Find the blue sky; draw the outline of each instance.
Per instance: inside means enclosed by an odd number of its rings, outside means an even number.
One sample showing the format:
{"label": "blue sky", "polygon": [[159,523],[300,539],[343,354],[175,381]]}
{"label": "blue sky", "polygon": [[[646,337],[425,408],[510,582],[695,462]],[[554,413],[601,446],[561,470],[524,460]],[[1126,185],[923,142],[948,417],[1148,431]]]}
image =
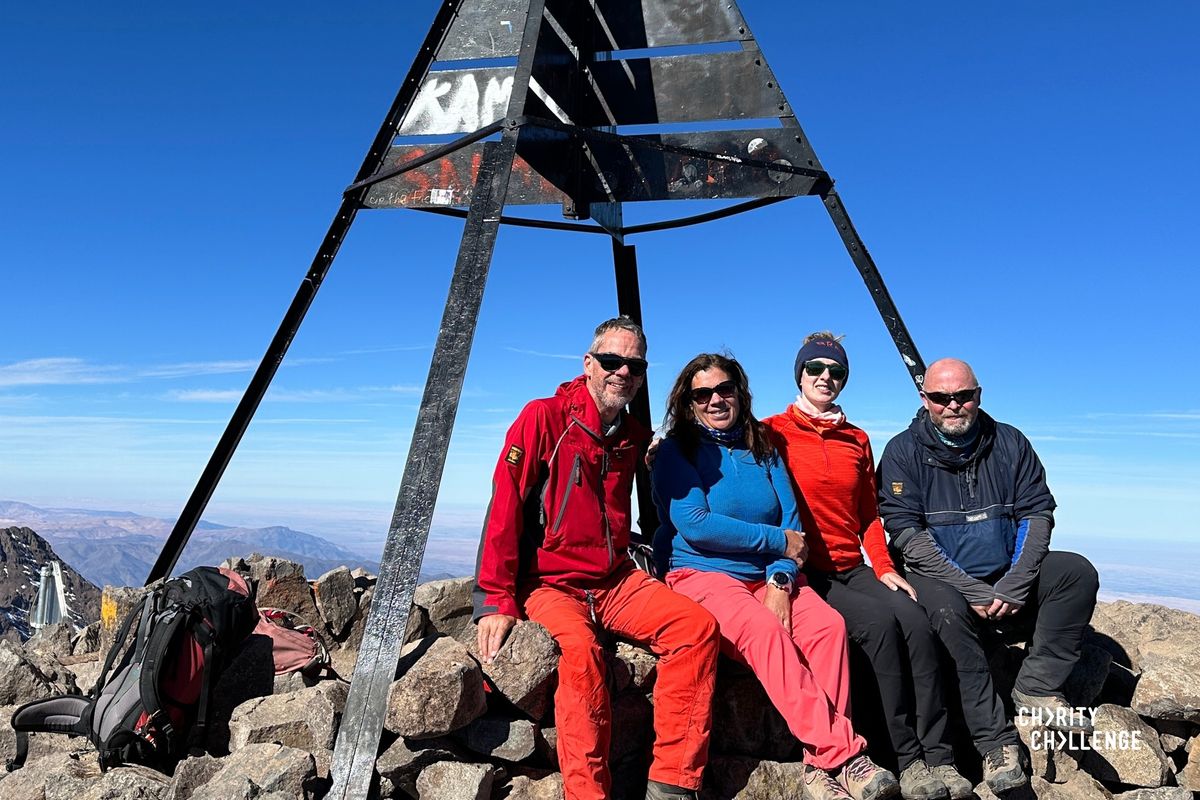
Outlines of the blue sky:
{"label": "blue sky", "polygon": [[[829,170],[926,360],[953,354],[975,364],[989,412],[1024,429],[1042,455],[1060,506],[1055,539],[1119,570],[1135,563],[1161,567],[1194,552],[1200,506],[1200,379],[1195,348],[1200,160],[1196,153],[1200,8],[1178,3],[802,3],[744,0],[741,7],[824,165]],[[0,497],[42,504],[124,509],[170,517],[180,510],[287,305],[435,13],[434,0],[389,3],[7,4],[0,13],[0,211],[5,281],[0,357]],[[378,553],[396,492],[461,230],[461,222],[402,211],[362,212],[205,516],[222,523],[290,525]],[[653,413],[678,368],[697,351],[728,348],[747,365],[760,413],[781,409],[794,395],[790,364],[803,333],[826,327],[845,334],[854,370],[842,404],[879,448],[912,417],[917,398],[865,290],[817,199],[804,198],[684,232],[636,236],[650,349]],[[470,559],[502,433],[522,404],[577,373],[591,325],[615,311],[609,248],[604,238],[506,229],[500,235],[439,502],[434,547]],[[696,210],[677,202],[672,208],[627,206],[627,220]]]}

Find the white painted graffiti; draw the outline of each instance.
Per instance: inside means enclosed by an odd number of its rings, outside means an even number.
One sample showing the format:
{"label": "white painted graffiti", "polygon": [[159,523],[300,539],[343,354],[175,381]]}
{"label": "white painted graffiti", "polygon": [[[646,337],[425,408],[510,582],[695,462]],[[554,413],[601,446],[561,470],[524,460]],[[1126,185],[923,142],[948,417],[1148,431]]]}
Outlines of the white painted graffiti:
{"label": "white painted graffiti", "polygon": [[507,111],[514,76],[499,77],[494,75],[488,77],[481,93],[476,75],[470,71],[430,76],[418,94],[405,117],[400,129],[400,134],[439,134],[464,133],[477,130],[503,117]]}

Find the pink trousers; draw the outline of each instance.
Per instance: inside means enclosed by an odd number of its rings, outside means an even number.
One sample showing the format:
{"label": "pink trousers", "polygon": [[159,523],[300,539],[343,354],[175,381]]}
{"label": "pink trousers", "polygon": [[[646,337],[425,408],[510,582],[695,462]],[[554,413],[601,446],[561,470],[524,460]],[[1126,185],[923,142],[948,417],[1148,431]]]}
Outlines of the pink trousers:
{"label": "pink trousers", "polygon": [[849,717],[849,686],[847,637],[844,620],[800,578],[792,603],[792,630],[791,635],[761,602],[767,588],[763,581],[745,582],[724,574],[684,568],[671,571],[665,580],[672,589],[696,601],[715,617],[720,627],[721,652],[750,667],[804,749],[804,762],[820,769],[834,769],[865,750],[866,742],[854,732]]}

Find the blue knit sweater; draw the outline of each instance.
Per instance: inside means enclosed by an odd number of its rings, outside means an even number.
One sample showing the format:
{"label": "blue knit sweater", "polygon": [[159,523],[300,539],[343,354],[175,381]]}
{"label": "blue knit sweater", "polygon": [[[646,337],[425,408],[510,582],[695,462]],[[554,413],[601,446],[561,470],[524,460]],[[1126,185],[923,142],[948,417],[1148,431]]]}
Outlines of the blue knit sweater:
{"label": "blue knit sweater", "polygon": [[800,530],[797,506],[789,476],[779,457],[774,454],[768,463],[759,464],[745,446],[728,448],[703,439],[693,463],[689,462],[673,439],[662,440],[652,468],[653,492],[661,522],[654,538],[655,559],[660,571],[682,568],[721,572],[745,581],[762,580],[779,571],[795,579],[799,571],[795,562],[782,556],[786,548],[785,529]]}

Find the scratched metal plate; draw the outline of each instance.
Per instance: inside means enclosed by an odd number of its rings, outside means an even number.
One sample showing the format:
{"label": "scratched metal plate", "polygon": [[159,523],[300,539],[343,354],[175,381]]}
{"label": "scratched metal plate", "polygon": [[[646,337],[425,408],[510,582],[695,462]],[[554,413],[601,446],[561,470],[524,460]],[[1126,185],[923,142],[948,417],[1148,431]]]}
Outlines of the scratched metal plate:
{"label": "scratched metal plate", "polygon": [[[485,143],[477,143],[442,159],[374,186],[368,192],[365,205],[372,208],[393,208],[455,206],[469,206]],[[560,204],[563,194],[519,156],[514,161],[506,204]],[[388,167],[422,156],[433,146],[410,145],[393,147],[385,161]]]}
{"label": "scratched metal plate", "polygon": [[793,113],[760,51],[754,51],[601,62],[592,65],[594,104],[583,108],[578,123],[590,126],[608,124],[622,125],[781,117]]}
{"label": "scratched metal plate", "polygon": [[[741,165],[727,160],[716,160],[618,144],[592,143],[591,149],[600,174],[589,160],[581,159],[584,175],[581,200],[596,202],[683,199],[802,196],[814,192],[814,178]],[[466,206],[470,201],[482,145],[476,145],[371,188],[365,205],[375,208]],[[811,149],[793,127],[756,130],[708,132],[631,137],[735,157],[767,161],[783,160],[794,166],[822,169]],[[558,136],[530,131],[521,138],[507,204],[560,204],[567,184],[568,144]],[[424,155],[429,146],[393,146],[386,162],[390,166]]]}
{"label": "scratched metal plate", "polygon": [[[782,117],[793,113],[775,78],[759,52],[749,51],[603,62],[592,65],[593,85],[584,88],[581,98],[574,104],[553,76],[562,72],[549,64],[535,66],[533,92],[548,94],[553,104],[567,110],[570,121],[584,126],[623,125]],[[473,132],[505,116],[515,69],[508,66],[431,72],[406,115],[400,129],[400,135],[441,135]],[[527,108],[535,115],[556,116],[551,105],[537,101]]]}
{"label": "scratched metal plate", "polygon": [[736,3],[731,0],[596,0],[595,11],[612,43],[611,49],[631,49],[703,43],[745,40],[750,38],[749,30]]}
{"label": "scratched metal plate", "polygon": [[437,61],[508,57],[517,56],[530,0],[467,0],[462,5],[437,54]]}
{"label": "scratched metal plate", "polygon": [[[744,40],[751,38],[748,27],[736,3],[729,0],[597,0],[594,6],[581,0],[550,0],[546,7],[576,43],[592,51],[622,50]],[[466,0],[436,57],[439,61],[516,56],[520,46],[520,34],[528,7],[528,0]]]}
{"label": "scratched metal plate", "polygon": [[499,67],[454,70],[428,73],[421,88],[401,123],[400,135],[434,135],[472,132],[506,116],[516,67]]}

